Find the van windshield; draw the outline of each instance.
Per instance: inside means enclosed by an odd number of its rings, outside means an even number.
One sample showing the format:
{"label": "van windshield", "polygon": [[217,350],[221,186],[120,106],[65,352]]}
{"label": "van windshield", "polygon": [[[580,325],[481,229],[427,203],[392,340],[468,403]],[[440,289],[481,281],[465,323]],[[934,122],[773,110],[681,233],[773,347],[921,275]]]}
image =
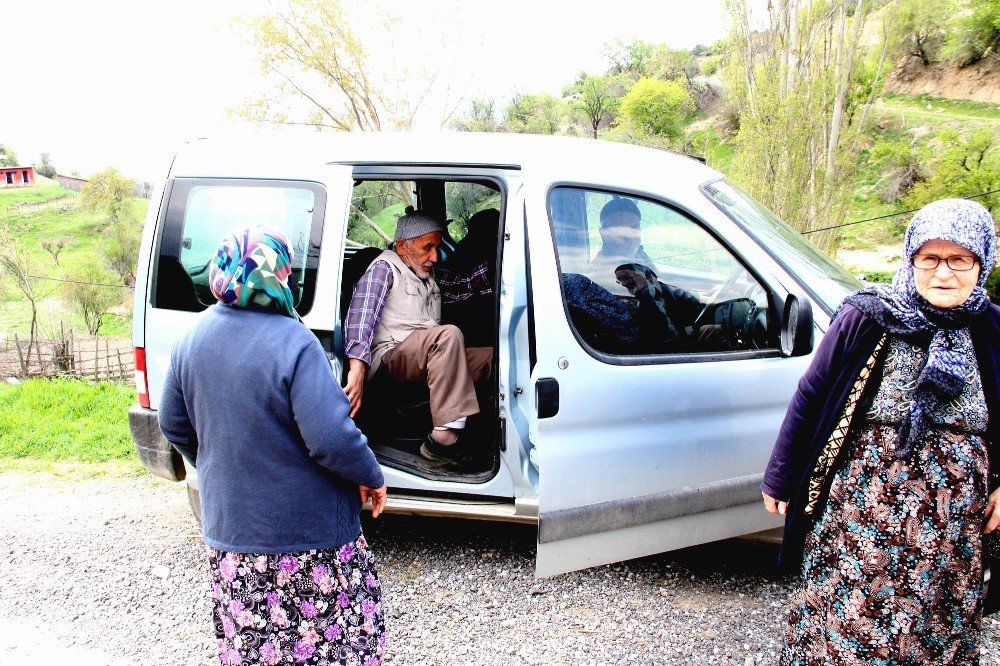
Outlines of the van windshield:
{"label": "van windshield", "polygon": [[831,315],[845,297],[862,286],[861,282],[837,264],[833,260],[748,194],[724,178],[702,187],[705,194],[728,216],[743,227],[780,263],[793,275],[800,285]]}

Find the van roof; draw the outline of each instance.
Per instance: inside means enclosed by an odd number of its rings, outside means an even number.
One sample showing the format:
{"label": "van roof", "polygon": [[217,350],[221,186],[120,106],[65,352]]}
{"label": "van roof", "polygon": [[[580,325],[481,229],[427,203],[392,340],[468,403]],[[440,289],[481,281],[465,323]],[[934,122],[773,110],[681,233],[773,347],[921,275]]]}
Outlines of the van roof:
{"label": "van roof", "polygon": [[359,133],[321,133],[287,130],[279,132],[243,134],[219,138],[193,140],[178,150],[171,174],[181,177],[224,177],[234,175],[250,177],[286,177],[288,167],[296,171],[325,164],[453,166],[485,166],[551,172],[568,179],[577,177],[613,182],[621,179],[622,165],[628,165],[628,172],[654,175],[658,180],[667,179],[700,183],[718,178],[722,174],[694,159],[664,150],[586,138],[498,133],[492,134],[452,132],[428,133],[381,132]]}

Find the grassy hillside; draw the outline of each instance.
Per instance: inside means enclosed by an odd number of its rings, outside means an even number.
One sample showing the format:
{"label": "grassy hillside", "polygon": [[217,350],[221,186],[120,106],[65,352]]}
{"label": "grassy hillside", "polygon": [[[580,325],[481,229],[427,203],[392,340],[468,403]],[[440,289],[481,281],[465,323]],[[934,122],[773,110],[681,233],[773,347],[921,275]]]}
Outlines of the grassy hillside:
{"label": "grassy hillside", "polygon": [[[964,132],[980,127],[989,127],[1000,136],[1000,105],[919,95],[887,95],[877,104],[870,119],[870,130],[859,156],[859,168],[846,221],[852,221],[892,214],[907,208],[902,202],[886,202],[879,195],[885,187],[886,169],[872,157],[872,148],[880,142],[909,141],[917,145],[928,145],[944,130],[951,128]],[[839,260],[850,269],[886,268],[894,257],[891,248],[900,244],[907,216],[878,220],[845,227],[839,232],[841,237]],[[687,138],[692,153],[706,157],[709,165],[725,173],[730,171],[731,162],[737,149],[733,136],[725,132],[720,119],[699,121],[690,126]]]}
{"label": "grassy hillside", "polygon": [[[102,214],[79,210],[76,205],[79,194],[63,188],[49,179],[39,177],[35,187],[0,189],[0,223],[8,225],[17,237],[39,262],[45,276],[54,278],[44,290],[46,297],[40,308],[42,333],[58,332],[60,320],[82,332],[87,331],[81,317],[63,304],[60,283],[57,278],[75,279],[85,265],[105,261],[97,241],[101,237],[105,224]],[[0,311],[3,317],[0,331],[11,334],[27,335],[30,324],[30,307],[17,290],[8,289],[0,301]],[[128,290],[121,289],[123,300],[120,316],[112,317],[100,332],[105,335],[129,336],[130,327],[125,299]],[[57,264],[43,246],[43,242],[57,243],[64,242]],[[136,198],[133,202],[137,219],[144,218],[149,200]]]}

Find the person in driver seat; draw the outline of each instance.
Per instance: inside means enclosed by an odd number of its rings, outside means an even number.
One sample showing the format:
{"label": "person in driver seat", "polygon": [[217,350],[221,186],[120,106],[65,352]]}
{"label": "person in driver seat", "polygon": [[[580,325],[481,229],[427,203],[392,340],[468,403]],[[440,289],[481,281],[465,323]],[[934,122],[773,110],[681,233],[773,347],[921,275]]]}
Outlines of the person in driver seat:
{"label": "person in driver seat", "polygon": [[454,325],[441,325],[441,302],[462,301],[494,290],[485,261],[465,275],[434,268],[438,258],[437,250],[447,225],[422,212],[409,209],[398,219],[393,248],[382,252],[372,263],[356,285],[346,317],[345,352],[349,360],[349,371],[345,391],[351,404],[351,417],[360,409],[365,380],[386,371],[393,380],[401,382],[424,382],[428,385],[433,428],[420,447],[421,456],[435,462],[460,462],[469,455],[459,438],[468,418],[480,411],[473,382],[491,374],[493,347],[466,347],[462,331]]}
{"label": "person in driver seat", "polygon": [[602,246],[591,262],[590,276],[600,284],[607,284],[616,266],[626,263],[634,262],[647,266],[653,266],[654,262],[646,253],[642,245],[641,234],[641,212],[632,198],[614,197],[603,206],[600,213],[600,226],[599,231],[602,241]]}
{"label": "person in driver seat", "polygon": [[620,265],[615,268],[616,281],[638,300],[637,318],[640,343],[643,353],[662,353],[672,351],[702,351],[719,349],[723,343],[721,326],[713,324],[695,325],[705,306],[698,297],[681,288],[659,281],[656,273],[648,266],[634,262]]}

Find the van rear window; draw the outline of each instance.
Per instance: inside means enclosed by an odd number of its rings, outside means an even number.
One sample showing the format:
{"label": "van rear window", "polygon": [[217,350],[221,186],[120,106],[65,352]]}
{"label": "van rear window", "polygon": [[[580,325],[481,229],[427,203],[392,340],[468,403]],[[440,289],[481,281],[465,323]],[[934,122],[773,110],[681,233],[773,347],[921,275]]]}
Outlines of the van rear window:
{"label": "van rear window", "polygon": [[324,187],[316,183],[277,181],[217,179],[174,179],[171,184],[168,203],[159,241],[153,276],[152,305],[157,308],[198,312],[216,302],[208,286],[209,266],[225,233],[233,229],[268,223],[284,231],[292,244],[294,269],[288,283],[296,297],[296,308],[300,315],[307,313],[312,306],[326,198]]}

